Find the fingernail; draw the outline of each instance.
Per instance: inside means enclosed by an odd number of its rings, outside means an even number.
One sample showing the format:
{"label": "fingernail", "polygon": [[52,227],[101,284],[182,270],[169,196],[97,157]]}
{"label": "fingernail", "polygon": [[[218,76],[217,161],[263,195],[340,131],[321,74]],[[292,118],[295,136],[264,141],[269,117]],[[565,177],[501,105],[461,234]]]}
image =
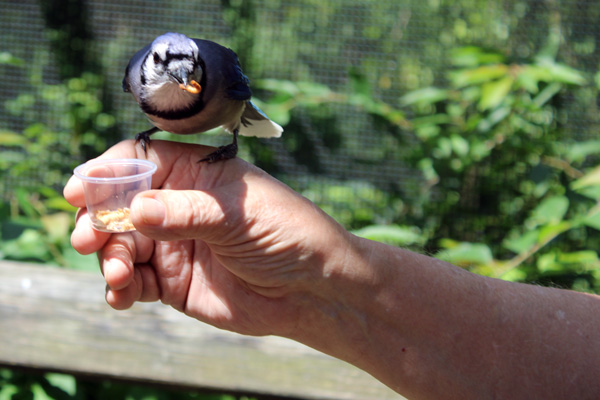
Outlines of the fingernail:
{"label": "fingernail", "polygon": [[164,220],[166,215],[166,211],[165,207],[163,203],[153,198],[143,198],[138,200],[136,207],[140,210],[143,222],[148,225],[160,225]]}

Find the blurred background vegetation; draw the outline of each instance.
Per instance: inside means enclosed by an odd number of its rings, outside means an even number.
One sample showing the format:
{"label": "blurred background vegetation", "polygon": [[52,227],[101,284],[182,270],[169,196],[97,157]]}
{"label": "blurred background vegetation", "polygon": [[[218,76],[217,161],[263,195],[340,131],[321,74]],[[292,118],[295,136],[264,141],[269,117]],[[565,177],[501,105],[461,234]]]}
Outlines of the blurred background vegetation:
{"label": "blurred background vegetation", "polygon": [[[363,236],[431,254],[473,271],[504,279],[596,292],[600,291],[599,244],[600,152],[598,98],[600,83],[600,4],[591,0],[506,0],[502,2],[483,0],[226,0],[142,2],[61,0],[1,0],[0,100],[0,258],[95,270],[98,261],[75,253],[68,242],[74,213],[60,193],[74,166],[103,152],[107,147],[150,126],[132,98],[120,90],[123,71],[131,55],[158,35],[169,30],[216,41],[235,50],[252,85],[256,102],[286,129],[282,139],[272,140],[242,138],[240,156],[260,166],[318,204],[346,227]],[[158,398],[164,394],[103,383],[86,392],[86,384],[65,376],[30,376],[16,371],[0,370],[0,399],[19,393],[37,393],[34,398],[77,398],[100,388],[118,390],[122,398]],[[218,145],[229,141],[217,131],[206,135],[178,136],[162,135],[168,139]]]}

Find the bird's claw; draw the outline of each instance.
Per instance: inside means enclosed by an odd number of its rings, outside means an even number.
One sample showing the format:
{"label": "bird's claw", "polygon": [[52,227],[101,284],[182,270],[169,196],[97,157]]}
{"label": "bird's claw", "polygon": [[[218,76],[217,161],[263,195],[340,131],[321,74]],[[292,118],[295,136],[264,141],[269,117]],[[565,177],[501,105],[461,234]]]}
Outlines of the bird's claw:
{"label": "bird's claw", "polygon": [[147,148],[149,147],[151,139],[150,140],[150,135],[158,131],[159,131],[159,129],[155,127],[152,128],[147,130],[139,133],[135,136],[136,143],[139,142],[143,150],[145,155],[147,155]]}
{"label": "bird's claw", "polygon": [[234,129],[233,134],[234,138],[232,143],[227,145],[221,146],[216,150],[197,162],[204,162],[213,163],[218,161],[222,161],[234,158],[236,157],[238,150],[237,139],[238,133],[238,129]]}
{"label": "bird's claw", "polygon": [[234,158],[236,157],[238,149],[237,143],[233,143],[223,146],[221,146],[216,150],[197,162],[204,162],[213,163],[218,161],[222,161]]}

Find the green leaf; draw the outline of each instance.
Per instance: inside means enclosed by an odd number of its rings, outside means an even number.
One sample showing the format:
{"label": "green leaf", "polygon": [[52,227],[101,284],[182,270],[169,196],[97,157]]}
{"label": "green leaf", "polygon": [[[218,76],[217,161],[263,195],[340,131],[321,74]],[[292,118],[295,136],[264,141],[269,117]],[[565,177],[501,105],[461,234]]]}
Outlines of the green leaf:
{"label": "green leaf", "polygon": [[572,228],[574,226],[568,221],[563,221],[559,223],[551,223],[542,227],[539,234],[538,241],[540,244],[552,239],[557,236],[566,231]]}
{"label": "green leaf", "polygon": [[556,254],[552,253],[542,254],[538,259],[536,264],[538,269],[541,273],[546,273],[552,271],[560,270],[561,268],[559,263],[557,263]]}
{"label": "green leaf", "polygon": [[488,132],[493,129],[496,125],[508,117],[511,113],[511,107],[507,106],[503,106],[498,108],[494,110],[485,118],[478,121],[477,126],[477,130],[480,132]]}
{"label": "green leaf", "polygon": [[527,277],[527,273],[521,269],[519,268],[513,268],[508,271],[500,275],[499,278],[506,281],[517,282],[521,281],[525,281]]}
{"label": "green leaf", "polygon": [[56,399],[52,397],[47,393],[46,392],[40,383],[36,382],[31,385],[31,390],[33,395],[33,399],[38,400],[61,400],[64,398],[59,397]]}
{"label": "green leaf", "polygon": [[451,117],[446,114],[432,114],[427,116],[419,117],[415,118],[411,120],[412,124],[415,128],[420,128],[424,126],[435,125],[439,125],[446,124],[451,122]]}
{"label": "green leaf", "polygon": [[56,392],[53,390],[49,390],[47,385],[44,389],[50,394],[54,394],[54,398],[59,397],[55,395],[57,394],[61,396],[75,396],[77,387],[77,383],[75,377],[71,375],[56,373],[46,373],[45,377],[49,385],[60,390],[60,392]]}
{"label": "green leaf", "polygon": [[371,97],[371,85],[369,81],[362,71],[357,68],[352,67],[349,71],[349,75],[350,81],[352,88],[353,93],[364,96]]}
{"label": "green leaf", "polygon": [[539,82],[542,80],[547,80],[548,75],[545,70],[536,66],[526,65],[521,67],[520,71],[517,76],[517,84],[531,94],[535,94],[539,92]]}
{"label": "green leaf", "polygon": [[304,96],[323,99],[326,99],[331,96],[332,92],[328,86],[314,82],[308,82],[298,82],[297,86],[300,91]]}
{"label": "green leaf", "polygon": [[593,200],[600,201],[600,185],[595,185],[597,186],[590,186],[582,188],[577,190],[577,193]]}
{"label": "green leaf", "polygon": [[508,66],[501,64],[495,65],[487,65],[472,69],[459,70],[450,72],[449,77],[452,82],[453,82],[454,86],[460,88],[466,86],[484,83],[507,77],[509,70]]}
{"label": "green leaf", "polygon": [[16,239],[0,242],[0,250],[4,255],[5,258],[22,260],[34,260],[43,261],[47,260],[49,256],[44,237],[39,231],[31,229],[27,229]]}
{"label": "green leaf", "polygon": [[372,240],[394,245],[399,246],[405,246],[415,244],[419,244],[424,242],[424,238],[415,227],[411,227],[394,225],[372,225],[353,232],[355,235]]}
{"label": "green leaf", "polygon": [[485,83],[482,87],[481,97],[478,105],[479,109],[483,111],[495,108],[499,106],[507,96],[509,94],[514,82],[514,78],[510,76],[507,76],[503,78],[495,81]]}
{"label": "green leaf", "polygon": [[439,175],[435,169],[432,158],[424,158],[418,161],[418,167],[426,181],[431,184],[436,183],[440,180]]}
{"label": "green leaf", "polygon": [[40,219],[48,235],[50,240],[55,241],[59,241],[64,238],[67,237],[70,229],[72,220],[72,216],[65,212],[60,212],[58,213],[42,215]]}
{"label": "green leaf", "polygon": [[9,146],[16,147],[23,147],[27,142],[27,138],[20,134],[10,131],[4,130],[0,130],[0,146],[4,146],[9,147]]}
{"label": "green leaf", "polygon": [[600,230],[600,212],[597,212],[590,215],[584,217],[581,221],[583,224],[589,227],[593,228],[597,230]]}
{"label": "green leaf", "polygon": [[590,250],[582,250],[584,251],[568,252],[564,252],[558,251],[541,255],[538,259],[537,264],[538,270],[542,273],[564,273],[565,271],[582,270],[588,270],[597,268],[600,263],[597,252]]}
{"label": "green leaf", "polygon": [[[493,260],[492,252],[488,246],[484,244],[462,242],[442,251],[435,256],[443,260],[459,266],[464,266],[488,264]],[[449,242],[441,242],[447,244]]]}
{"label": "green leaf", "polygon": [[576,191],[586,187],[600,185],[600,166],[597,166],[592,170],[587,173],[582,177],[575,181],[571,184],[571,188]]}
{"label": "green leaf", "polygon": [[71,205],[61,196],[62,197],[54,197],[47,199],[49,200],[44,201],[45,206],[49,208],[50,209],[69,212],[73,213],[77,211],[77,208]]}
{"label": "green leaf", "polygon": [[452,154],[452,144],[449,138],[445,137],[441,137],[438,141],[437,143],[437,147],[438,148],[434,149],[433,154],[436,158],[440,159],[449,158]]}
{"label": "green leaf", "polygon": [[584,250],[580,251],[563,253],[560,253],[558,258],[560,262],[564,263],[575,264],[581,264],[579,265],[588,264],[598,264],[599,262],[598,253],[593,250]]}
{"label": "green leaf", "polygon": [[569,200],[564,196],[552,196],[544,199],[533,211],[531,216],[528,221],[528,223],[538,225],[536,226],[547,224],[556,224],[562,221],[569,206]]}
{"label": "green leaf", "polygon": [[7,383],[0,386],[0,400],[14,400],[18,399],[21,392],[21,391],[20,387],[14,384],[10,383]]}
{"label": "green leaf", "polygon": [[4,52],[0,52],[0,64],[6,64],[16,66],[21,66],[25,65],[25,63],[22,59],[18,58],[7,52],[3,51]]}
{"label": "green leaf", "polygon": [[267,79],[263,79],[252,82],[258,88],[275,92],[287,94],[290,97],[295,97],[300,91],[296,83],[288,80]]}
{"label": "green leaf", "polygon": [[15,189],[15,196],[17,200],[19,206],[22,211],[27,217],[34,218],[38,217],[39,213],[35,206],[31,204],[30,193],[26,189],[22,188]]}
{"label": "green leaf", "polygon": [[450,138],[451,143],[454,153],[461,157],[465,157],[469,152],[469,143],[466,139],[461,136],[457,134],[453,134]]}
{"label": "green leaf", "polygon": [[451,62],[454,66],[473,67],[484,64],[495,64],[504,62],[505,58],[502,54],[496,52],[492,52],[479,47],[471,46],[456,48],[451,51]]}
{"label": "green leaf", "polygon": [[596,140],[591,140],[589,141],[585,141],[573,143],[559,143],[559,146],[563,148],[566,146],[566,158],[573,162],[583,162],[587,157],[591,155],[600,154],[600,141]]}
{"label": "green leaf", "polygon": [[577,70],[566,65],[557,62],[551,58],[547,57],[543,57],[538,59],[537,65],[545,69],[548,75],[547,82],[551,81],[580,86],[584,85],[587,81],[583,75]]}
{"label": "green leaf", "polygon": [[562,90],[563,84],[554,82],[547,86],[533,99],[533,103],[539,107],[541,107],[554,97],[557,94]]}
{"label": "green leaf", "polygon": [[433,138],[437,136],[442,132],[441,128],[437,125],[433,124],[423,124],[415,128],[415,133],[421,140],[426,141]]}
{"label": "green leaf", "polygon": [[418,103],[430,104],[434,104],[441,101],[446,100],[449,96],[450,91],[434,87],[428,87],[409,92],[400,98],[400,103],[404,106],[412,105]]}
{"label": "green leaf", "polygon": [[537,244],[539,235],[539,230],[530,230],[517,237],[508,239],[508,238],[503,241],[503,246],[507,249],[517,254],[527,251]]}

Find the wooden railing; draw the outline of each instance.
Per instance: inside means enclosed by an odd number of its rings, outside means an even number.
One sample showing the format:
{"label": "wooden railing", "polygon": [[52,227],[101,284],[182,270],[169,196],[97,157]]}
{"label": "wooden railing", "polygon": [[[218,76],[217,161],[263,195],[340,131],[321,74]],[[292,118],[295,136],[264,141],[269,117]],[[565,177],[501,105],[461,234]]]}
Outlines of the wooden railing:
{"label": "wooden railing", "polygon": [[0,261],[0,365],[23,367],[136,381],[143,381],[189,388],[312,399],[398,399],[402,398],[361,370],[292,341],[276,337],[248,337],[220,330],[199,322],[159,303],[139,303],[127,311],[114,311],[104,302],[104,282],[101,274],[21,263]]}

